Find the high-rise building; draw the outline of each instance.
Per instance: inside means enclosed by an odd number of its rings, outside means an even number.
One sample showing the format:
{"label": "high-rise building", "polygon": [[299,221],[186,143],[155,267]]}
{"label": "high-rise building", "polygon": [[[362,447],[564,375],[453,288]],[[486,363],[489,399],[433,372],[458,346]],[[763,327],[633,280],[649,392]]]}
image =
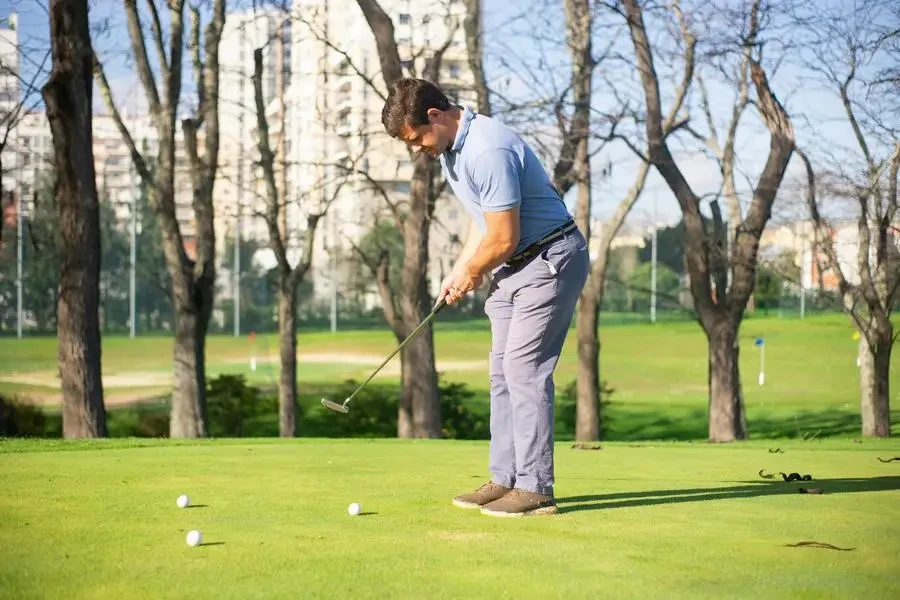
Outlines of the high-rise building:
{"label": "high-rise building", "polygon": [[[334,294],[333,281],[341,294],[342,267],[333,258],[351,252],[350,241],[358,242],[386,212],[384,194],[401,205],[408,196],[413,163],[404,145],[385,134],[381,124],[381,111],[386,93],[374,37],[361,10],[354,0],[305,0],[295,4],[292,77],[288,95],[288,137],[292,142],[289,163],[296,166],[292,177],[294,198],[304,200],[299,205],[317,210],[321,202],[332,202],[316,243],[312,274],[316,296],[323,299]],[[461,26],[465,11],[464,3],[454,0],[435,10],[435,4],[400,0],[381,0],[380,5],[391,16],[405,76],[423,76],[425,65],[437,48],[446,46],[438,81],[456,103],[475,105],[474,82],[468,63],[464,32]],[[438,202],[431,229],[429,273],[434,294],[459,251],[469,220],[448,191]],[[374,284],[367,298],[369,305],[378,302]]]}

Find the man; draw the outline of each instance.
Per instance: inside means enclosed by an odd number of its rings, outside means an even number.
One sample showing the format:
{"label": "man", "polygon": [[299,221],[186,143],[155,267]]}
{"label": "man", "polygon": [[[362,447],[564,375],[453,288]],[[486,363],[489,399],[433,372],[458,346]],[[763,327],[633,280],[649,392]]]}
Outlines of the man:
{"label": "man", "polygon": [[451,305],[479,286],[488,272],[493,276],[484,309],[491,321],[492,345],[490,356],[491,410],[490,481],[472,492],[453,499],[455,506],[481,509],[482,514],[513,517],[557,513],[554,497],[554,385],[552,377],[590,264],[586,243],[534,152],[519,135],[495,120],[451,104],[444,93],[432,83],[418,79],[401,79],[394,83],[383,108],[382,123],[389,134],[407,143],[413,150],[440,159],[443,171],[459,200],[473,217],[468,237],[450,275],[442,283],[439,298]]}

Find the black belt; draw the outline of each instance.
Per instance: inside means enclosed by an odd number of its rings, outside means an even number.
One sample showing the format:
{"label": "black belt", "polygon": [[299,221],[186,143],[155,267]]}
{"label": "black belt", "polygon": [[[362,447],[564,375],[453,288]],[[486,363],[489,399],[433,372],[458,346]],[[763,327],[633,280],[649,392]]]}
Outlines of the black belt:
{"label": "black belt", "polygon": [[576,228],[575,220],[571,220],[548,234],[548,235],[525,248],[524,250],[510,258],[507,263],[511,265],[515,265],[531,258],[537,255],[545,249],[548,245],[562,237]]}

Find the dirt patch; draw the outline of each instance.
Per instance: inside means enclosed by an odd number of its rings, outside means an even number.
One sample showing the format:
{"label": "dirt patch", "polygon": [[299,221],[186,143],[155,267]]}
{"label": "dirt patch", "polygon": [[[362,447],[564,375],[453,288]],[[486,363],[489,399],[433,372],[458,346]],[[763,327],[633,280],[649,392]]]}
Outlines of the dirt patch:
{"label": "dirt patch", "polygon": [[[102,376],[104,388],[145,387],[156,387],[170,385],[172,381],[171,374],[166,372],[127,372]],[[61,381],[55,372],[38,371],[35,372],[11,374],[0,376],[0,381],[34,386],[58,388]]]}
{"label": "dirt patch", "polygon": [[[384,360],[385,356],[355,353],[298,353],[297,358],[298,363],[325,364],[342,364],[377,367]],[[439,371],[469,371],[486,370],[488,366],[488,360],[438,360],[436,366]],[[397,354],[382,370],[379,375],[390,375],[395,376],[400,374],[400,358]],[[264,363],[277,363],[280,359],[276,356],[257,356],[256,360],[257,364]],[[249,358],[228,359],[225,364],[249,364]]]}

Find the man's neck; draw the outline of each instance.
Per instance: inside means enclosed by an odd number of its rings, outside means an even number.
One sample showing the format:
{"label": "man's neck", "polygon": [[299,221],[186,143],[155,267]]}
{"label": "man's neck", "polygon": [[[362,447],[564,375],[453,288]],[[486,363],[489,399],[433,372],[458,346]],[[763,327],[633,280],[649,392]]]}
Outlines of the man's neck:
{"label": "man's neck", "polygon": [[450,140],[446,151],[452,150],[454,144],[457,136],[460,122],[463,112],[459,106],[453,106],[450,110],[452,117],[452,124],[450,128]]}

